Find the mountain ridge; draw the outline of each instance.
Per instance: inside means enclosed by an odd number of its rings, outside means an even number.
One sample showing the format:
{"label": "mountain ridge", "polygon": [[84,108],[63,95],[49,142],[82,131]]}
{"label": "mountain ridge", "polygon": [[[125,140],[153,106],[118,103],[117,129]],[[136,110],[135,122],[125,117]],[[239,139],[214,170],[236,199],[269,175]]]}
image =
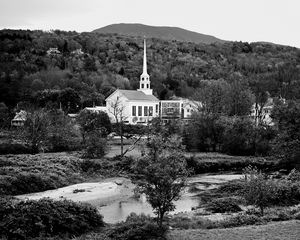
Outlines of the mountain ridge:
{"label": "mountain ridge", "polygon": [[115,24],[108,25],[104,27],[93,30],[92,32],[101,33],[115,33],[123,35],[141,37],[154,38],[158,38],[166,40],[174,40],[184,42],[203,43],[207,44],[216,43],[223,43],[227,41],[220,39],[213,36],[200,33],[184,29],[179,27],[161,26],[153,26],[137,23],[119,23]]}

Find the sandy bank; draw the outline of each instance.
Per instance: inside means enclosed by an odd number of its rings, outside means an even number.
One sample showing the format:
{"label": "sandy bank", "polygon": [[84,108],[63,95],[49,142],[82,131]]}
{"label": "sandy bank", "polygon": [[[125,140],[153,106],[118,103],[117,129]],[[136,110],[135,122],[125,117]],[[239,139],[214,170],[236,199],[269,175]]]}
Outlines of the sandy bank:
{"label": "sandy bank", "polygon": [[113,201],[121,200],[127,197],[132,196],[134,186],[129,179],[123,178],[111,178],[98,182],[84,183],[76,184],[60,188],[54,190],[50,190],[42,192],[21,195],[15,196],[20,199],[24,199],[37,200],[46,197],[48,197],[56,200],[61,199],[67,199],[78,202],[88,202],[94,204],[100,205],[105,205]]}

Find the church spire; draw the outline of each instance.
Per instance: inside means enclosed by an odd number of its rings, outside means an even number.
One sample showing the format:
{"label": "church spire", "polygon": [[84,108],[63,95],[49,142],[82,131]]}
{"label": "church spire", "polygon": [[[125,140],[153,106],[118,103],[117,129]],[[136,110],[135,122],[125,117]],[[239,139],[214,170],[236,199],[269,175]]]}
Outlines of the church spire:
{"label": "church spire", "polygon": [[140,85],[139,89],[136,90],[144,92],[147,95],[152,95],[152,89],[150,87],[150,77],[148,73],[147,72],[147,64],[146,47],[146,39],[144,39],[144,46],[143,63],[143,71],[140,77]]}
{"label": "church spire", "polygon": [[147,65],[146,50],[146,39],[144,39],[144,49],[143,64],[143,75],[148,75],[147,70]]}

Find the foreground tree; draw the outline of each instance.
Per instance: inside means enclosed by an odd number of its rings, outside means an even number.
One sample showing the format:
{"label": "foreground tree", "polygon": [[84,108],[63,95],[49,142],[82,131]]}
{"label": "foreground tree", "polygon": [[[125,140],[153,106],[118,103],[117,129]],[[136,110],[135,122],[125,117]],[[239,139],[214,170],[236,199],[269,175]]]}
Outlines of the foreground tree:
{"label": "foreground tree", "polygon": [[146,145],[147,153],[144,157],[138,160],[134,168],[136,174],[134,178],[137,186],[136,190],[141,194],[145,194],[154,211],[157,216],[157,224],[162,228],[163,219],[165,214],[175,209],[174,201],[178,200],[185,185],[188,173],[186,169],[186,164],[182,149],[181,141],[178,137],[174,136],[167,138],[161,136],[157,136],[149,140]]}
{"label": "foreground tree", "polygon": [[262,173],[257,170],[257,169],[248,167],[250,168],[245,169],[245,181],[244,185],[243,194],[245,199],[248,204],[254,205],[260,209],[262,216],[264,213],[264,209],[272,204],[272,200],[273,200],[275,195],[276,195],[274,183],[270,180]]}
{"label": "foreground tree", "polygon": [[44,144],[47,139],[47,127],[48,129],[50,123],[48,118],[47,113],[44,109],[37,109],[39,110],[35,110],[27,111],[26,120],[24,125],[24,129],[21,129],[22,132],[21,135],[24,139],[26,142],[31,148],[32,153],[38,153],[40,149]]}

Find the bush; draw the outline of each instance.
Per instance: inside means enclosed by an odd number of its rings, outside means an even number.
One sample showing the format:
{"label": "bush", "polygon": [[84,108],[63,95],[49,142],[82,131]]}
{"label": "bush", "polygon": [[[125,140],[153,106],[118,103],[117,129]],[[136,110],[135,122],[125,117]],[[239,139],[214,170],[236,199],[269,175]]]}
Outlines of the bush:
{"label": "bush", "polygon": [[276,187],[273,181],[269,179],[267,179],[267,176],[257,171],[257,169],[249,167],[249,168],[245,169],[245,183],[243,193],[243,195],[247,203],[259,207],[263,216],[264,212],[264,208],[269,206],[272,205],[272,200],[274,199],[274,195],[276,192]]}
{"label": "bush", "polygon": [[22,173],[18,175],[17,175],[15,179],[12,180],[11,185],[16,187],[13,194],[20,194],[30,192],[36,192],[48,190],[57,188],[60,184],[53,181],[49,177],[39,174],[29,173]]}
{"label": "bush", "polygon": [[85,172],[94,173],[100,171],[103,167],[100,161],[99,160],[89,159],[84,159],[80,164],[82,171]]}
{"label": "bush", "polygon": [[288,180],[295,182],[298,182],[296,181],[300,182],[300,171],[296,170],[297,169],[292,169],[288,176],[287,177]]}
{"label": "bush", "polygon": [[277,168],[276,162],[271,161],[267,161],[263,158],[257,157],[247,157],[243,156],[239,157],[235,156],[231,156],[223,154],[216,154],[216,156],[212,153],[201,156],[203,155],[198,156],[194,156],[186,157],[187,167],[192,170],[196,174],[206,173],[210,172],[231,171],[241,171],[250,165],[258,168],[259,169],[263,169],[267,171],[273,170]]}
{"label": "bush", "polygon": [[159,228],[157,224],[153,221],[153,219],[148,216],[143,215],[138,215],[134,213],[131,213],[127,218],[125,222],[122,222],[117,224],[108,232],[107,236],[112,239],[117,240],[136,240],[159,239],[163,239],[166,229],[165,227],[161,228]]}
{"label": "bush", "polygon": [[237,199],[231,198],[217,198],[219,199],[214,199],[209,203],[206,205],[206,209],[214,213],[218,213],[233,212],[237,212],[242,211],[242,210],[237,203],[238,202]]}
{"label": "bush", "polygon": [[84,159],[81,163],[81,167],[82,171],[90,174],[93,173],[99,173],[106,176],[115,176],[120,173],[132,173],[132,167],[134,160],[132,157],[120,156],[115,156],[115,157],[108,159]]}
{"label": "bush", "polygon": [[226,218],[225,220],[218,222],[218,227],[223,228],[229,228],[248,225],[262,224],[264,221],[259,217],[255,215],[249,215],[244,213],[240,213],[232,217]]}
{"label": "bush", "polygon": [[218,188],[215,190],[219,193],[228,194],[238,194],[242,193],[244,187],[244,183],[240,180],[235,180],[231,181],[224,183]]}
{"label": "bush", "polygon": [[82,145],[80,141],[74,137],[73,138],[69,137],[67,140],[65,137],[61,136],[51,136],[53,137],[49,137],[48,142],[49,146],[47,151],[45,152],[63,152],[74,151],[78,151],[82,149]]}
{"label": "bush", "polygon": [[209,229],[214,228],[216,227],[216,223],[208,219],[201,218],[195,217],[190,218],[186,217],[178,216],[173,216],[175,217],[171,217],[169,221],[169,225],[173,228],[186,229]]}
{"label": "bush", "polygon": [[101,137],[97,132],[92,132],[94,133],[89,133],[85,143],[85,147],[83,155],[84,158],[100,158],[104,156],[107,153],[108,149],[107,143],[106,139]]}
{"label": "bush", "polygon": [[246,174],[246,179],[244,187],[243,194],[247,203],[255,205],[260,208],[262,214],[265,207],[269,206],[288,205],[292,205],[296,204],[300,202],[300,182],[295,180],[295,182],[285,179],[274,180],[263,174],[254,169],[249,168],[249,175]]}
{"label": "bush", "polygon": [[31,149],[23,144],[17,143],[1,143],[0,146],[0,155],[9,154],[27,154],[31,153]]}
{"label": "bush", "polygon": [[82,181],[82,177],[80,173],[80,166],[79,164],[82,160],[73,155],[65,153],[53,153],[51,154],[21,155],[10,155],[0,156],[0,195],[12,195],[23,194],[48,190],[76,183]]}
{"label": "bush", "polygon": [[45,198],[37,201],[30,200],[17,202],[16,200],[4,201],[6,202],[0,201],[0,216],[1,228],[0,232],[1,236],[10,239],[26,239],[38,237],[65,236],[69,236],[79,235],[104,225],[102,217],[98,212],[97,209],[88,204],[79,204],[68,200],[56,201]]}
{"label": "bush", "polygon": [[123,156],[117,155],[111,159],[113,162],[115,170],[116,169],[118,169],[118,171],[124,171],[128,173],[132,173],[133,171],[132,167],[135,161],[133,157],[129,156]]}

